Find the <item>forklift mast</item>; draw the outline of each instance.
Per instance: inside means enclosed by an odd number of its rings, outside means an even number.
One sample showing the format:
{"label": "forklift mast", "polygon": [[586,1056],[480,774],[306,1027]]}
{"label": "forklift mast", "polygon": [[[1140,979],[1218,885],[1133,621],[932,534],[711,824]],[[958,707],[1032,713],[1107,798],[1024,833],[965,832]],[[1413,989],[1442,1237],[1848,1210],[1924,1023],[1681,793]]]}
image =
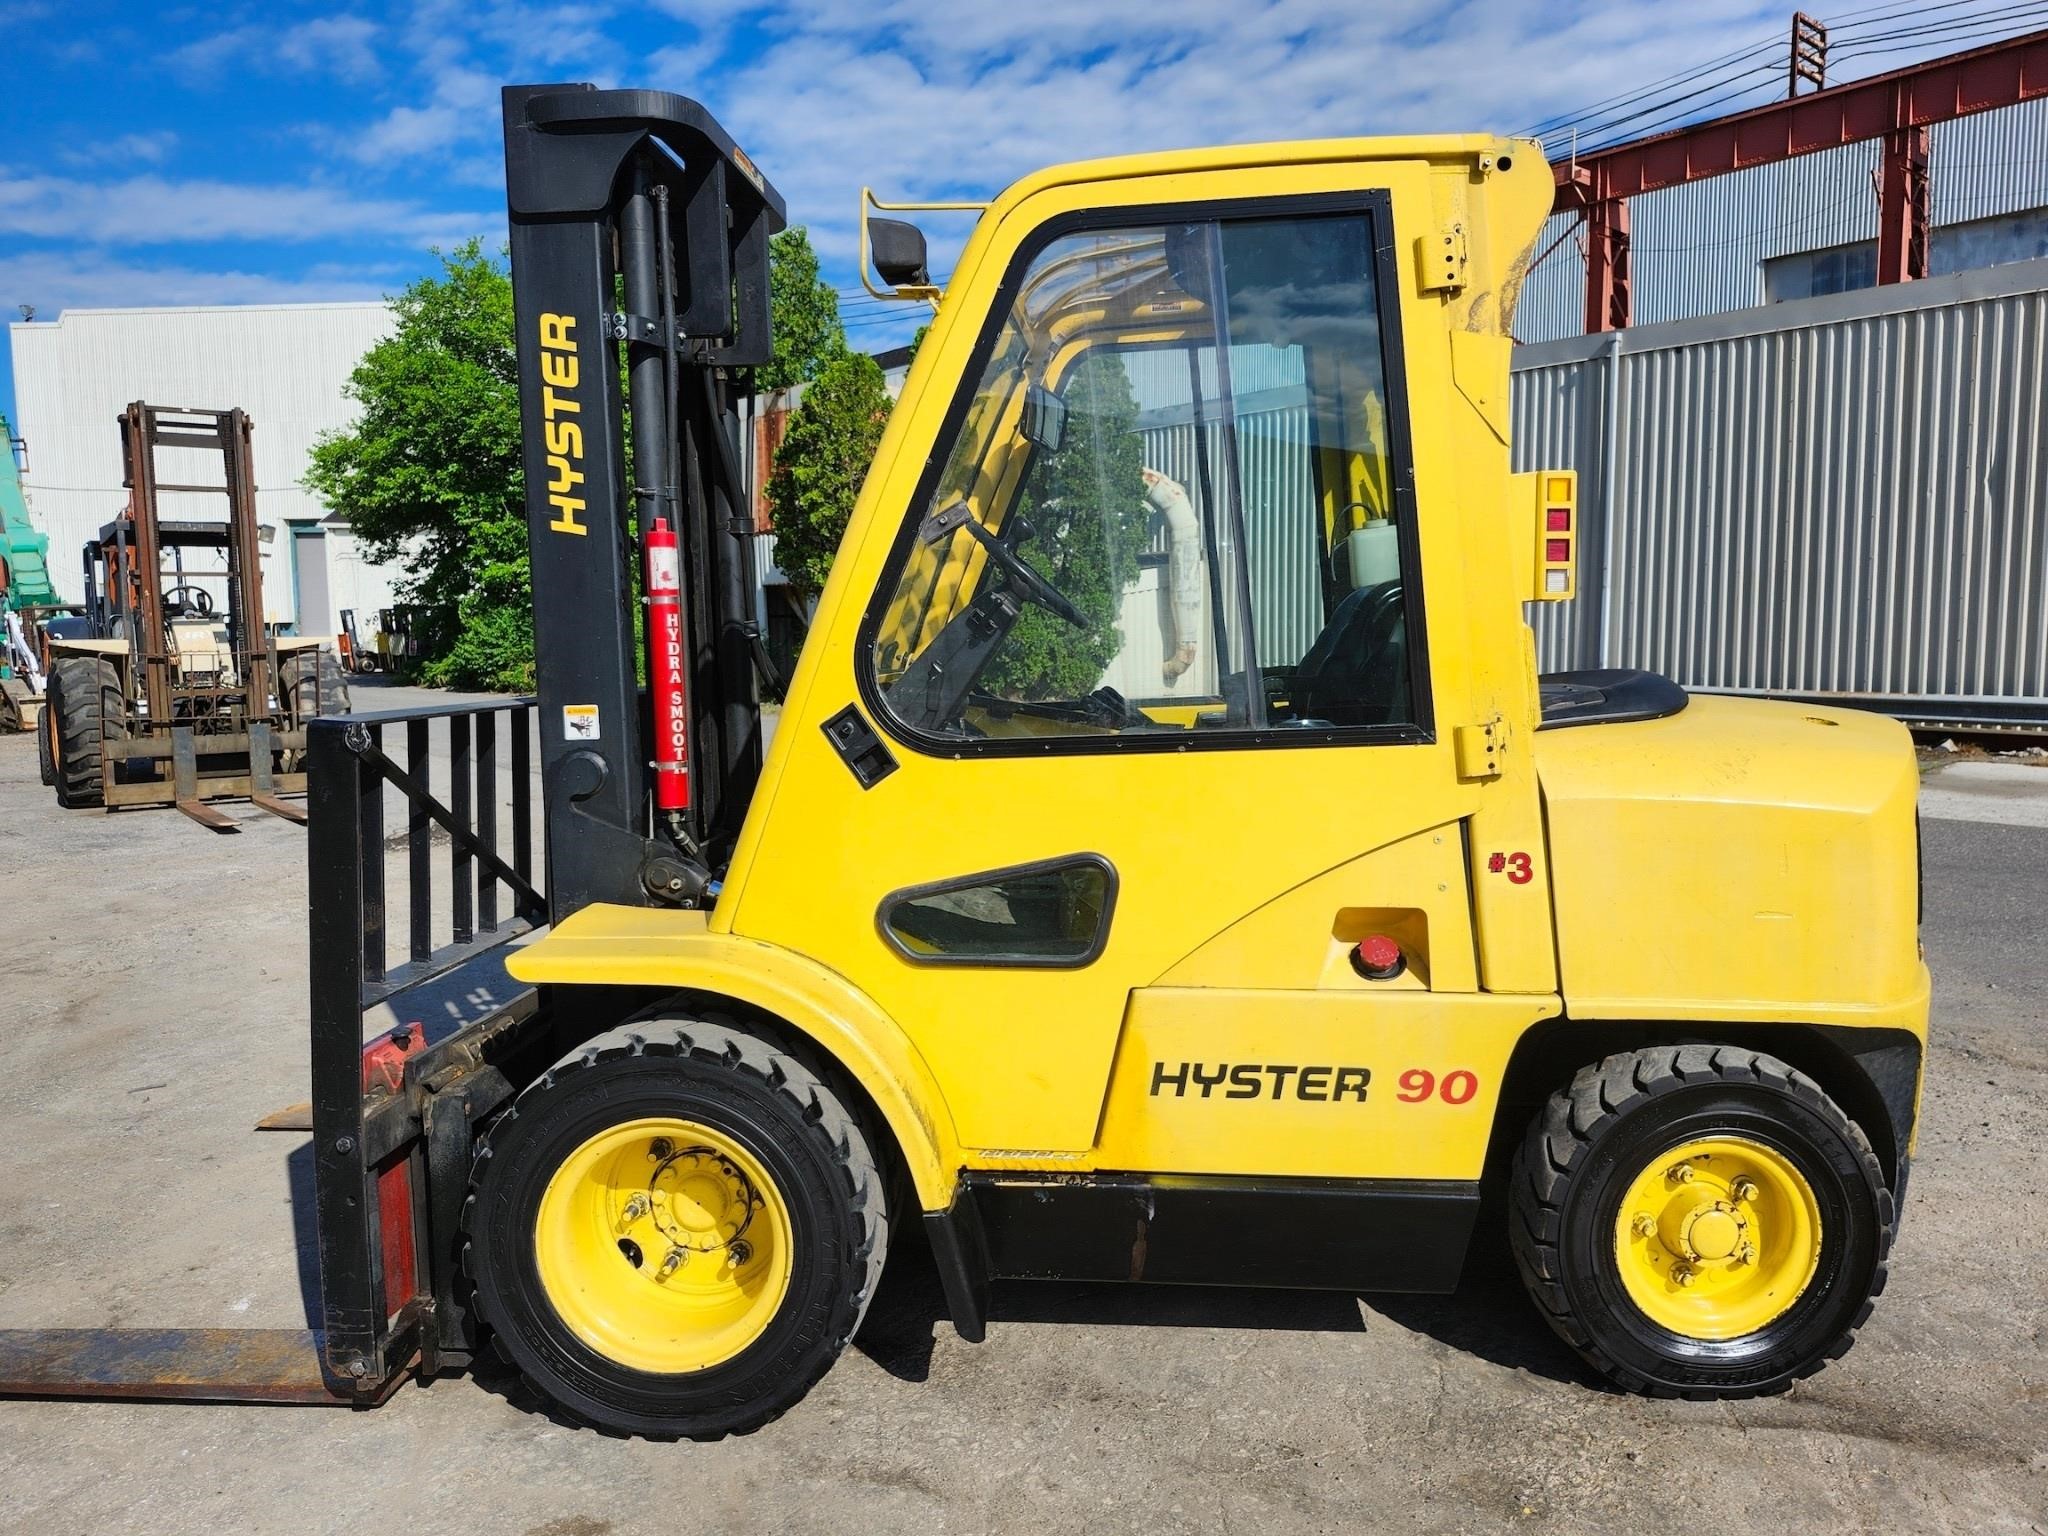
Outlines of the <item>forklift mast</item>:
{"label": "forklift mast", "polygon": [[[698,906],[732,851],[762,762],[757,674],[768,675],[753,608],[753,521],[736,442],[733,388],[770,355],[768,241],[785,223],[784,201],[702,106],[672,93],[573,84],[507,87],[503,96],[525,487],[531,559],[551,920],[593,903]],[[637,568],[647,571],[647,622],[635,623]],[[642,640],[649,688],[642,694],[637,663]]]}
{"label": "forklift mast", "polygon": [[[252,441],[254,425],[244,411],[153,406],[137,400],[118,419],[128,506],[86,550],[88,601],[104,605],[100,632],[110,638],[115,611],[124,611],[133,674],[139,677],[149,728],[167,732],[178,715],[177,699],[201,690],[173,678],[163,564],[166,553],[182,549],[219,550],[225,565],[224,623],[230,638],[235,681],[208,685],[203,691],[248,716],[265,716],[273,687],[261,582],[261,551]],[[157,452],[166,448],[221,454],[223,479],[220,485],[166,482],[158,471]],[[161,492],[226,496],[225,515],[219,523],[162,517]],[[92,578],[96,563],[105,572],[101,583]]]}

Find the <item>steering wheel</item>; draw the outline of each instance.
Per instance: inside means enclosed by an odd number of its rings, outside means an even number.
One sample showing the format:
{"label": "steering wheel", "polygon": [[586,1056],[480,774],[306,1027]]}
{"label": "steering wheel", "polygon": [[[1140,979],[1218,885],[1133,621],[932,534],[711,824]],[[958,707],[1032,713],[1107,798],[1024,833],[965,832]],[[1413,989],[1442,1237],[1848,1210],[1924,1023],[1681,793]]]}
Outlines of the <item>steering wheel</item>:
{"label": "steering wheel", "polygon": [[982,546],[1022,594],[1076,628],[1087,629],[1090,623],[1076,606],[1018,553],[1018,548],[1032,536],[1033,531],[1024,519],[1013,514],[1007,523],[1002,536],[993,535],[978,521],[970,517],[961,524]]}
{"label": "steering wheel", "polygon": [[191,584],[180,584],[169,589],[163,594],[166,605],[178,602],[198,618],[211,618],[215,611],[214,600],[209,590]]}

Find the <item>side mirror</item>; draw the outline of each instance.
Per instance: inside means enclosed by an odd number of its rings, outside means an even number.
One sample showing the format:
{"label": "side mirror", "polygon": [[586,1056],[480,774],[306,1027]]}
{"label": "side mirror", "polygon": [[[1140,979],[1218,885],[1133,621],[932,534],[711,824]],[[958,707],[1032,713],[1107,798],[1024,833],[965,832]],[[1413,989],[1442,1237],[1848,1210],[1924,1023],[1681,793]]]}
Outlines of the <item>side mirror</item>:
{"label": "side mirror", "polygon": [[1023,436],[1034,445],[1049,452],[1057,452],[1063,444],[1067,421],[1067,406],[1062,398],[1042,384],[1032,384],[1027,390],[1022,409],[1020,428]]}
{"label": "side mirror", "polygon": [[884,283],[894,288],[930,286],[926,240],[921,230],[908,222],[883,218],[871,218],[867,224],[873,266]]}

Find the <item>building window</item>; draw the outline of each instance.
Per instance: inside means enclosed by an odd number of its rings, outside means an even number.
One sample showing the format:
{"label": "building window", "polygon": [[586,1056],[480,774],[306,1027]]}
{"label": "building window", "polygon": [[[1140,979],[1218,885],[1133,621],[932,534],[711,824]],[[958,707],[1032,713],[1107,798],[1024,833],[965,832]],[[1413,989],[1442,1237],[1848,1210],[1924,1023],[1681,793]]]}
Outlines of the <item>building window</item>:
{"label": "building window", "polygon": [[[1929,276],[1936,276],[2048,256],[2048,207],[1937,227],[1930,231]],[[1877,243],[1866,241],[1768,259],[1763,264],[1766,303],[1772,303],[1864,289],[1876,285]]]}
{"label": "building window", "polygon": [[1764,263],[1766,302],[1774,303],[1859,290],[1876,285],[1876,242],[1858,243],[1774,258]]}

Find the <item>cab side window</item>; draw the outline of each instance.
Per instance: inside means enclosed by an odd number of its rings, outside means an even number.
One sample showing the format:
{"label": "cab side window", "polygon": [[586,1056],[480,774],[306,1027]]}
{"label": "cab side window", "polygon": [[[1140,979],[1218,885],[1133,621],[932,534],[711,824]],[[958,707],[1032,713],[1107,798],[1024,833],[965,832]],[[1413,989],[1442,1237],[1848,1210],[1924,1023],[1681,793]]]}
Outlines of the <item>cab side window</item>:
{"label": "cab side window", "polygon": [[1325,732],[1415,725],[1418,718],[1406,570],[1411,514],[1399,496],[1370,209],[1162,224],[1067,234],[1042,245],[1012,282],[982,369],[929,492],[917,507],[872,616],[871,678],[887,719],[914,735],[955,743],[1020,742],[1055,751],[1066,738],[1186,739],[1253,732]]}

